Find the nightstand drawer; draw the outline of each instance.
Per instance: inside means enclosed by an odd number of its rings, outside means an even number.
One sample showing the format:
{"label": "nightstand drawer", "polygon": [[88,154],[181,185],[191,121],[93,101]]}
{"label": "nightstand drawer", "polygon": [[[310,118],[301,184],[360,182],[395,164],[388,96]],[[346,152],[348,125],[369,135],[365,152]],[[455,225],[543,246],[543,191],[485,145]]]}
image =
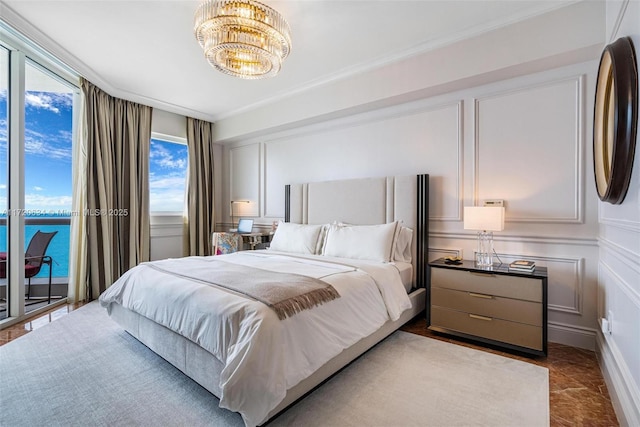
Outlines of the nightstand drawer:
{"label": "nightstand drawer", "polygon": [[494,274],[490,272],[456,270],[443,268],[434,268],[431,273],[431,286],[478,293],[537,302],[542,302],[543,297],[540,279],[523,277],[508,275]]}
{"label": "nightstand drawer", "polygon": [[482,337],[506,343],[542,351],[543,349],[542,328],[525,324],[512,322],[495,318],[487,317],[435,306],[431,306],[431,326],[437,328],[442,328],[463,333]]}
{"label": "nightstand drawer", "polygon": [[501,297],[484,294],[432,287],[431,292],[431,304],[460,311],[506,320],[542,327],[543,320],[542,303]]}

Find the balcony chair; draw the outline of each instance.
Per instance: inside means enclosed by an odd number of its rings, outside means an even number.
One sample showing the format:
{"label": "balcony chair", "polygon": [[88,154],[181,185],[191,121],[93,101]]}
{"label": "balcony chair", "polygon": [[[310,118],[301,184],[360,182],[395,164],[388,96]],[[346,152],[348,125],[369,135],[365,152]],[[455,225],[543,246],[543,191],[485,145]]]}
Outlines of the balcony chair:
{"label": "balcony chair", "polygon": [[[31,288],[30,279],[39,273],[43,263],[49,265],[49,280],[48,301],[50,304],[51,296],[52,272],[52,258],[46,255],[46,251],[51,240],[57,232],[45,233],[38,230],[30,241],[25,254],[25,276],[28,280],[28,287],[25,295],[29,300]],[[0,252],[0,278],[6,278],[6,268],[7,256],[6,252]]]}
{"label": "balcony chair", "polygon": [[24,277],[28,279],[28,283],[26,295],[27,299],[30,299],[31,286],[30,279],[39,273],[43,264],[47,264],[49,268],[48,295],[48,303],[51,302],[52,268],[52,258],[46,254],[47,249],[52,239],[57,234],[57,230],[49,233],[38,230],[31,239],[26,250],[25,257],[25,275]]}

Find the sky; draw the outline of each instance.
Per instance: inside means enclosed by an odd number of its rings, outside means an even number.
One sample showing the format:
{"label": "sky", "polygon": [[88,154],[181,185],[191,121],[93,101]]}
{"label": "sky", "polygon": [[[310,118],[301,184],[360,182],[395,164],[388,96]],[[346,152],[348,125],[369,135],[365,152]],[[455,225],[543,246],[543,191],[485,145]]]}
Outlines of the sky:
{"label": "sky", "polygon": [[187,169],[188,161],[188,150],[186,145],[152,139],[150,149],[150,175],[149,179],[150,193],[150,212],[183,212],[185,200],[184,202]]}
{"label": "sky", "polygon": [[[29,91],[25,95],[25,209],[36,215],[70,215],[72,206],[72,138],[73,94]],[[149,165],[150,205],[151,211],[171,211],[182,212],[184,207],[184,193],[187,162],[187,146],[156,140],[152,140]],[[6,208],[8,178],[7,169],[7,143],[8,139],[7,102],[7,91],[0,91],[0,216]]]}

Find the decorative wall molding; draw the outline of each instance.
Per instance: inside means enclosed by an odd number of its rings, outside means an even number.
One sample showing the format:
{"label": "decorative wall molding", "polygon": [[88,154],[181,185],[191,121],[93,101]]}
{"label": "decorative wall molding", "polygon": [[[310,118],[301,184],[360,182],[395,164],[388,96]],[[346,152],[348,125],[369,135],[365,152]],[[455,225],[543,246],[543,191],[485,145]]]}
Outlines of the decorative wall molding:
{"label": "decorative wall molding", "polygon": [[[514,107],[529,115],[526,119],[530,126],[549,117],[544,99],[550,94],[560,112],[558,119],[551,122],[552,130],[539,133],[541,137],[558,129],[561,139],[556,162],[540,162],[561,169],[551,179],[548,187],[539,186],[538,193],[522,194],[520,206],[533,206],[532,211],[518,210],[518,221],[524,224],[507,228],[511,233],[497,232],[494,240],[503,251],[502,260],[524,258],[533,259],[550,270],[550,339],[583,348],[595,349],[595,333],[588,326],[595,324],[596,255],[598,244],[595,222],[595,202],[585,199],[585,131],[586,76],[593,66],[591,62],[554,70],[435,97],[309,124],[231,144],[229,148],[242,144],[259,144],[261,148],[261,175],[264,222],[280,218],[280,185],[298,179],[313,181],[368,176],[385,172],[385,168],[408,169],[402,158],[423,158],[425,152],[432,158],[411,163],[409,169],[423,164],[441,167],[437,174],[430,170],[432,196],[437,195],[431,217],[429,260],[445,256],[459,256],[475,247],[476,234],[461,228],[463,206],[480,195],[486,198],[489,187],[478,186],[477,171],[481,179],[491,179],[493,189],[501,172],[500,161],[509,161],[504,157],[486,163],[480,148],[498,153],[504,148],[509,149],[509,136],[500,139],[493,145],[478,145],[474,133],[484,139],[498,134],[501,129],[499,121],[500,113]],[[535,154],[535,159],[544,159],[557,141],[552,135]],[[399,154],[398,147],[409,147],[409,156],[387,156],[392,145]],[[479,134],[478,125],[484,125],[481,113],[490,113],[490,127]],[[440,134],[431,131],[433,122],[447,129]],[[498,96],[498,103],[482,104],[482,100]],[[499,97],[506,94],[519,94],[503,102]],[[392,143],[404,141],[405,136],[417,138],[400,145]],[[528,178],[527,166],[519,176],[521,180]],[[438,164],[432,162],[441,154],[447,157]],[[517,125],[513,125],[509,135],[516,134]],[[530,105],[541,109],[527,113]],[[385,164],[376,163],[377,158],[384,158]],[[544,170],[534,172],[543,179]],[[477,170],[487,165],[498,168]],[[548,192],[551,202],[545,202]],[[536,102],[528,102],[531,95]],[[510,200],[505,198],[508,210]],[[585,215],[591,221],[585,224]]]}
{"label": "decorative wall molding", "polygon": [[[240,145],[229,149],[229,201],[238,200],[250,200],[256,204],[254,212],[251,212],[249,216],[260,216],[261,196],[261,178],[261,144],[255,143],[254,144]],[[228,215],[232,215],[230,203],[229,208]]]}
{"label": "decorative wall molding", "polygon": [[520,12],[505,21],[487,23],[450,34],[445,37],[420,43],[410,48],[402,50],[366,63],[350,67],[308,82],[297,87],[291,88],[287,91],[240,108],[216,116],[214,121],[221,120],[274,104],[317,88],[375,71],[414,57],[426,54],[432,51],[466,40],[481,36],[509,25],[513,25],[526,20],[551,12],[564,6],[560,3],[554,4],[550,3],[546,7],[534,12]]}
{"label": "decorative wall molding", "polygon": [[[261,160],[263,167],[262,171],[263,175],[263,186],[262,191],[264,202],[264,207],[263,214],[265,218],[274,220],[277,219],[284,219],[284,210],[280,213],[273,212],[269,210],[269,206],[268,202],[269,196],[268,164],[269,142],[265,142],[263,145],[263,151],[262,149],[263,157]],[[282,191],[284,195],[284,187]]]}
{"label": "decorative wall molding", "polygon": [[[459,99],[445,102],[435,102],[431,99],[427,99],[384,108],[377,110],[285,131],[271,136],[262,142],[264,155],[262,159],[263,170],[265,218],[278,218],[282,215],[274,211],[269,202],[269,192],[274,190],[269,180],[271,148],[276,144],[295,144],[296,140],[306,136],[313,137],[334,132],[348,131],[360,128],[365,132],[368,125],[378,125],[383,122],[398,119],[410,118],[414,116],[444,111],[450,109],[455,111],[455,129],[448,129],[455,134],[455,177],[446,176],[456,181],[451,187],[455,187],[454,194],[448,193],[447,197],[456,201],[455,213],[439,216],[434,214],[429,217],[431,221],[461,221],[463,209],[464,174],[463,105],[463,100]],[[340,174],[326,180],[365,177],[358,175]],[[430,175],[432,183],[441,176]],[[401,168],[399,172],[389,171],[384,173],[395,174],[400,174]],[[424,171],[415,171],[416,174]]]}
{"label": "decorative wall molding", "polygon": [[464,131],[463,127],[464,107],[463,101],[458,101],[458,168],[456,176],[457,180],[457,196],[459,201],[458,208],[458,215],[454,218],[442,218],[434,217],[433,220],[446,220],[461,221],[463,220],[464,202],[464,181],[463,183],[464,175]]}
{"label": "decorative wall molding", "polygon": [[640,391],[636,385],[632,380],[633,376],[625,362],[620,351],[613,341],[606,339],[601,332],[597,332],[596,337],[596,350],[599,355],[598,359],[616,414],[621,425],[632,426],[636,426],[640,425]]}
{"label": "decorative wall molding", "polygon": [[548,216],[544,217],[528,216],[513,217],[513,214],[507,216],[506,221],[511,222],[544,223],[584,223],[584,199],[585,177],[584,169],[585,125],[585,81],[587,77],[583,74],[568,77],[552,79],[545,82],[537,83],[494,92],[473,99],[473,121],[474,125],[473,134],[473,196],[474,204],[478,205],[481,185],[480,178],[480,161],[481,106],[482,102],[495,100],[506,97],[542,89],[546,89],[565,84],[572,84],[575,98],[575,113],[576,120],[574,132],[574,151],[575,185],[573,191],[573,211],[564,216]]}
{"label": "decorative wall molding", "polygon": [[321,122],[298,127],[271,134],[267,138],[260,136],[246,141],[255,143],[260,140],[266,143],[285,142],[302,136],[306,136],[329,132],[337,130],[344,130],[372,123],[434,111],[445,109],[451,107],[456,107],[460,112],[463,104],[463,99],[457,99],[435,102],[432,99],[428,98],[401,104],[394,105],[378,109],[341,117],[334,118]]}
{"label": "decorative wall molding", "polygon": [[625,230],[631,231],[633,232],[640,233],[640,222],[638,221],[626,220],[607,218],[600,217],[599,223]]}
{"label": "decorative wall molding", "polygon": [[624,18],[630,0],[623,0],[620,4],[620,6],[614,26],[612,28],[611,33],[609,36],[609,43],[614,42],[618,38],[618,34]]}
{"label": "decorative wall molding", "polygon": [[550,342],[556,342],[575,347],[591,350],[591,351],[595,350],[596,342],[596,330],[591,328],[587,328],[574,325],[570,325],[562,322],[548,321],[548,338]]}
{"label": "decorative wall molding", "polygon": [[[571,267],[573,283],[562,283],[569,286],[573,290],[572,299],[567,305],[548,302],[548,310],[558,312],[582,315],[583,300],[584,266],[584,258],[568,258],[539,256],[527,254],[503,253],[497,253],[503,263],[508,263],[518,259],[526,259],[535,261],[537,265],[545,265],[549,270],[553,270],[553,263],[558,266],[567,265]],[[554,276],[550,274],[548,281],[548,293],[551,295],[554,280]]]}
{"label": "decorative wall molding", "polygon": [[[598,282],[603,284],[612,283],[603,277],[606,274],[625,295],[636,307],[640,312],[640,293],[637,292],[629,282],[625,280],[608,264],[606,262],[600,261],[598,265]],[[637,273],[637,265],[635,269]]]}
{"label": "decorative wall molding", "polygon": [[[531,236],[527,235],[505,234],[501,232],[494,235],[494,242],[501,242],[499,241],[510,242],[527,243],[553,245],[564,245],[579,246],[598,247],[598,239],[594,238],[580,238],[560,236],[547,236],[541,235]],[[476,233],[462,232],[450,232],[430,231],[429,238],[437,238],[463,240],[473,240],[477,239]]]}
{"label": "decorative wall molding", "polygon": [[617,244],[612,241],[607,239],[601,238],[599,242],[600,242],[600,247],[602,251],[609,251],[615,254],[616,258],[638,274],[640,277],[640,254],[633,252],[622,246]]}

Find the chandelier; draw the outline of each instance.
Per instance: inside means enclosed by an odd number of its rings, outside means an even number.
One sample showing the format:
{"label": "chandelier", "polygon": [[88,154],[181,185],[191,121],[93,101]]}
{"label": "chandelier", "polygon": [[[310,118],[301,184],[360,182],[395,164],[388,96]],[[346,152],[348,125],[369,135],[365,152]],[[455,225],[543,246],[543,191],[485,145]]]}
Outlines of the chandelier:
{"label": "chandelier", "polygon": [[208,62],[216,69],[226,74],[246,79],[257,79],[274,76],[279,72],[283,61],[289,54],[291,47],[290,28],[285,19],[275,10],[255,0],[206,0],[200,5],[195,14],[194,32]]}

